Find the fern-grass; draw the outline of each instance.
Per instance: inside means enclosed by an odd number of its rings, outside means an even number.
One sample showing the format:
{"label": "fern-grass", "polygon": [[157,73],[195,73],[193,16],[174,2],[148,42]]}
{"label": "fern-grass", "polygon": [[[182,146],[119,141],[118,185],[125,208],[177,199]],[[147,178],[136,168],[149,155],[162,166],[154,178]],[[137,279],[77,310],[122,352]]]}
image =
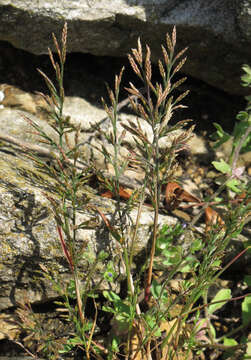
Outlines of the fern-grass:
{"label": "fern-grass", "polygon": [[[243,191],[242,201],[227,200],[223,226],[216,220],[203,235],[188,224],[186,229],[181,225],[160,228],[158,219],[163,185],[173,182],[178,153],[185,148],[194,128],[187,119],[174,125],[169,125],[174,112],[183,107],[180,103],[188,93],[188,90],[176,98],[173,91],[186,80],[183,76],[177,81],[177,75],[185,62],[185,49],[175,55],[176,31],[175,26],[170,37],[166,35],[166,44],[162,46],[162,58],[158,62],[160,82],[155,84],[152,75],[151,51],[148,45],[143,49],[139,38],[137,48],[133,49],[128,57],[133,70],[142,83],[142,89],[138,89],[132,82],[127,88],[132,108],[138,116],[138,122],[123,121],[124,132],[120,135],[118,131],[119,114],[118,110],[120,87],[124,69],[115,78],[114,90],[108,88],[110,104],[103,103],[112,127],[110,133],[101,133],[113,148],[113,154],[109,153],[103,143],[101,151],[107,163],[111,164],[115,176],[104,177],[104,182],[116,201],[115,222],[111,221],[96,207],[89,205],[88,200],[78,196],[79,191],[88,181],[91,170],[88,166],[80,168],[80,157],[79,128],[71,124],[70,119],[63,115],[64,95],[63,77],[66,54],[67,24],[62,31],[61,46],[53,34],[58,59],[49,51],[51,62],[56,74],[56,86],[41,70],[51,96],[42,95],[50,107],[50,125],[57,135],[57,140],[53,140],[33,121],[29,120],[42,142],[50,146],[54,161],[49,164],[42,158],[31,155],[35,163],[56,181],[57,200],[48,196],[57,226],[59,240],[72,277],[70,284],[64,287],[45,270],[45,275],[54,282],[62,299],[59,306],[67,308],[67,319],[74,328],[69,337],[59,342],[52,337],[39,339],[39,352],[48,359],[58,359],[59,353],[63,356],[78,348],[82,350],[82,358],[95,359],[191,359],[203,354],[204,349],[212,348],[218,351],[233,350],[234,346],[227,347],[215,335],[210,324],[210,316],[216,310],[208,302],[208,291],[227,266],[222,266],[222,260],[231,239],[240,233],[251,208],[247,201],[251,188],[241,180],[236,186]],[[77,211],[83,207],[88,208],[93,215],[101,217],[117,247],[126,279],[126,292],[122,296],[112,291],[103,291],[103,296],[106,301],[101,310],[111,314],[115,330],[107,340],[101,340],[96,331],[101,311],[95,300],[101,292],[100,288],[90,289],[90,279],[94,273],[98,262],[102,262],[109,256],[111,260],[114,254],[100,253],[95,260],[90,261],[91,266],[84,285],[80,283],[79,260],[84,254],[77,246],[77,233],[85,224],[77,224]],[[138,274],[134,270],[134,248],[146,196],[150,199],[154,216],[152,231],[149,237],[150,251]],[[145,174],[141,188],[137,189],[126,204],[122,201],[120,179],[131,163]],[[31,338],[43,328],[35,321],[28,320],[32,314],[31,307],[27,306],[19,310],[19,314]],[[235,160],[240,152],[240,148],[250,133],[249,125],[237,147],[226,180],[214,195],[220,195],[235,175]],[[129,149],[127,158],[120,155],[124,137],[126,131],[132,134],[135,142],[134,147]],[[85,316],[88,298],[93,298],[95,313],[92,322]],[[108,264],[104,277],[108,281],[114,281],[114,268],[112,259]],[[178,131],[179,135],[174,136],[170,146],[164,148],[160,147],[160,140]],[[135,224],[128,227],[128,220],[132,207],[137,207],[137,216]],[[225,292],[214,301],[221,306],[232,298]],[[185,251],[180,242],[181,238],[189,237],[190,247]],[[150,127],[151,133],[147,134],[142,130],[144,122]],[[74,133],[74,145],[69,144],[68,133]],[[158,278],[153,278],[153,268],[162,273]],[[202,212],[192,220],[193,227],[201,216]],[[213,201],[205,198],[205,209]],[[174,292],[172,286],[172,281],[178,284]]]}

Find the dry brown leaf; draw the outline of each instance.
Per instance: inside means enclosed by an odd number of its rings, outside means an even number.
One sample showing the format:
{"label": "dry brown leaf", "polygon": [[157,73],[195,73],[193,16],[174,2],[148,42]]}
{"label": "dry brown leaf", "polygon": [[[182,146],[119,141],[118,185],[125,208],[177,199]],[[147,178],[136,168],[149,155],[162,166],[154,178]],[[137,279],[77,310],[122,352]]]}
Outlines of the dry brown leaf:
{"label": "dry brown leaf", "polygon": [[147,356],[144,354],[142,354],[142,351],[138,351],[139,345],[140,345],[140,341],[137,333],[135,331],[135,333],[131,340],[131,347],[132,351],[131,358],[135,360],[147,360]]}
{"label": "dry brown leaf", "polygon": [[187,202],[191,202],[200,203],[200,200],[185,190],[178,184],[175,182],[169,182],[166,187],[165,196],[166,208],[171,211],[177,208],[182,201]]}
{"label": "dry brown leaf", "polygon": [[219,225],[221,230],[222,229],[225,228],[225,224],[224,222],[218,213],[210,207],[207,207],[205,210],[205,221],[206,227],[205,231],[206,233],[210,231],[211,230],[213,225]]}
{"label": "dry brown leaf", "polygon": [[[236,199],[241,200],[245,199],[247,195],[245,194],[247,193],[243,192],[241,194],[236,197]],[[251,200],[249,197],[247,200],[246,198],[246,204],[248,204]]]}
{"label": "dry brown leaf", "polygon": [[[173,333],[173,334],[170,338],[169,344],[173,342],[174,340],[174,338],[172,337],[176,336],[176,332],[178,324],[178,323],[177,319],[172,319],[174,320],[162,322],[160,326],[160,330],[163,332],[165,332],[165,336],[169,336],[168,335],[171,330]],[[171,358],[174,360],[182,360],[186,359],[188,360],[192,360],[192,352],[189,352],[189,354],[186,353],[186,351],[182,351],[182,349],[179,349],[176,354]],[[168,354],[168,343],[162,350],[162,356],[160,360],[167,360],[169,359]],[[183,327],[186,327],[186,325],[183,325]],[[182,333],[182,331],[179,332]]]}
{"label": "dry brown leaf", "polygon": [[165,198],[165,205],[168,210],[173,210],[178,207],[181,201],[180,198],[181,192],[182,194],[182,189],[178,184],[174,182],[171,182],[166,185]]}
{"label": "dry brown leaf", "polygon": [[[120,198],[125,199],[123,200],[128,200],[131,196],[133,191],[130,189],[126,189],[121,186],[119,188],[119,194]],[[108,190],[100,195],[103,197],[108,198],[113,198],[114,196],[114,194],[109,190]]]}

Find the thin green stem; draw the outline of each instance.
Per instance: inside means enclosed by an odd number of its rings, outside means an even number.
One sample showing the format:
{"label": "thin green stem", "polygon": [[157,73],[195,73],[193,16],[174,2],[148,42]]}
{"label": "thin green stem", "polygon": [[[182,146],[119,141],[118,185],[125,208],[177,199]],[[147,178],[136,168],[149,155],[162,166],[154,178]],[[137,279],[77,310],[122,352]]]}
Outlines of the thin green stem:
{"label": "thin green stem", "polygon": [[152,280],[152,276],[153,264],[155,252],[157,236],[158,226],[159,202],[160,204],[159,173],[159,149],[158,138],[155,134],[154,138],[155,148],[155,155],[156,153],[155,159],[154,180],[154,197],[153,201],[154,205],[154,218],[153,235],[151,247],[150,260],[148,273],[145,291],[145,299],[147,303],[149,301],[150,293],[150,289]]}
{"label": "thin green stem", "polygon": [[140,220],[142,211],[143,203],[144,205],[145,198],[146,182],[147,178],[145,177],[142,189],[140,195],[140,200],[138,208],[137,213],[136,221],[133,234],[131,241],[130,253],[129,264],[129,268],[131,268],[133,260],[134,252],[134,247],[138,230]]}
{"label": "thin green stem", "polygon": [[[207,326],[208,330],[209,338],[212,344],[214,343],[214,338],[212,333],[211,320],[210,315],[208,310],[208,306],[206,306],[204,307],[205,317],[207,322]],[[203,295],[203,301],[204,305],[207,304],[208,304],[208,299],[207,297],[208,293],[208,289],[206,289]]]}

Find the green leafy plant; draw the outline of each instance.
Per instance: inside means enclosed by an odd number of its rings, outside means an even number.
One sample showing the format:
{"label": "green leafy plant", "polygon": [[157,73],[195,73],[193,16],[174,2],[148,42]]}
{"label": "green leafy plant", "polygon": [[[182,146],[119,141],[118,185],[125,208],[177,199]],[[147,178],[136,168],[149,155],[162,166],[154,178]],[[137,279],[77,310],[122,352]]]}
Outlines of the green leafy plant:
{"label": "green leafy plant", "polygon": [[[237,161],[239,154],[251,151],[251,118],[249,112],[251,108],[251,101],[250,97],[246,97],[248,103],[245,111],[240,111],[236,118],[238,120],[235,125],[232,135],[225,132],[219,124],[213,123],[217,131],[212,137],[215,141],[214,148],[217,148],[221,145],[230,140],[232,141],[232,150],[228,162],[225,162],[222,158],[220,161],[216,161],[212,162],[215,168],[222,173],[227,175],[228,179],[226,184],[232,191],[236,192],[240,192],[242,191],[240,179],[244,169],[241,167],[237,167]],[[242,76],[243,86],[246,87],[251,87],[251,68],[247,65],[243,65],[243,70],[247,73]]]}

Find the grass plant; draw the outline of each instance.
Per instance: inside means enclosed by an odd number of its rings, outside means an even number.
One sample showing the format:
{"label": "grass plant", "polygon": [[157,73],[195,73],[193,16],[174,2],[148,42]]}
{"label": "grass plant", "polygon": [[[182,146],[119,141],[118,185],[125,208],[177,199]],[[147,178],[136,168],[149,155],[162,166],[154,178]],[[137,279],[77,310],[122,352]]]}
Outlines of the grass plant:
{"label": "grass plant", "polygon": [[[56,75],[56,85],[40,70],[50,92],[49,96],[42,95],[50,108],[50,124],[56,135],[56,140],[49,136],[34,121],[28,120],[37,133],[41,142],[50,147],[54,161],[49,163],[41,157],[31,156],[36,165],[55,180],[57,197],[47,196],[54,214],[59,240],[72,277],[71,281],[67,286],[61,279],[56,279],[44,268],[45,276],[51,279],[61,298],[60,306],[67,309],[67,319],[74,326],[70,336],[52,349],[51,344],[58,340],[50,338],[50,347],[44,338],[38,351],[48,359],[58,359],[60,354],[67,357],[77,349],[81,349],[81,359],[126,359],[130,360],[181,359],[205,359],[204,351],[210,349],[220,353],[244,349],[246,339],[243,344],[223,342],[231,337],[217,338],[211,322],[212,314],[227,302],[232,301],[230,289],[222,291],[209,304],[208,295],[209,289],[230,264],[223,264],[224,255],[231,239],[240,233],[250,213],[250,184],[239,174],[236,162],[240,152],[250,137],[250,122],[249,107],[245,113],[248,124],[239,137],[229,163],[214,163],[215,168],[225,174],[225,179],[213,196],[204,200],[203,210],[185,227],[180,223],[173,227],[159,227],[159,217],[162,188],[174,180],[178,154],[185,149],[194,129],[189,120],[180,121],[174,125],[169,125],[174,113],[184,107],[181,103],[189,91],[176,96],[175,91],[187,78],[177,76],[186,60],[185,49],[175,54],[176,32],[175,26],[170,37],[167,33],[165,45],[161,45],[162,57],[158,62],[160,82],[154,83],[152,75],[151,50],[148,45],[143,49],[139,38],[137,47],[128,56],[132,68],[142,85],[141,90],[131,83],[127,86],[131,106],[139,118],[136,122],[125,121],[121,124],[124,130],[120,135],[118,131],[119,116],[118,109],[121,82],[124,69],[115,78],[114,90],[108,87],[110,104],[103,103],[111,124],[111,132],[105,133],[99,128],[100,133],[113,148],[113,152],[109,153],[104,143],[100,151],[113,170],[114,176],[103,177],[104,183],[116,201],[114,216],[110,219],[97,207],[91,205],[79,195],[81,189],[89,180],[92,166],[83,166],[79,136],[80,128],[72,123],[70,118],[64,116],[64,67],[66,56],[67,24],[62,33],[61,46],[53,34],[58,62],[50,49],[49,56]],[[77,212],[83,207],[88,208],[94,217],[100,216],[117,248],[126,280],[126,293],[122,295],[110,290],[91,289],[90,281],[98,262],[107,261],[107,270],[104,275],[104,280],[112,282],[116,271],[112,254],[100,252],[95,259],[90,259],[90,273],[86,275],[84,285],[79,265],[86,251],[78,248],[77,232],[91,224],[77,222]],[[149,241],[149,251],[139,272],[135,274],[134,259],[134,249],[145,199],[150,199],[154,219]],[[121,176],[132,166],[145,174],[141,188],[136,189],[126,204],[122,198]],[[197,232],[195,226],[205,209],[220,196],[219,205],[225,204],[224,213],[220,223],[218,216],[214,216],[205,234]],[[113,326],[109,338],[100,340],[96,333],[97,322],[102,311],[111,314]],[[27,306],[18,312],[31,339],[35,333],[37,322],[27,324],[31,307]],[[121,152],[126,131],[133,135],[134,147],[128,147],[128,155],[124,156]],[[87,304],[91,297],[95,309],[92,321],[86,316]],[[101,312],[97,305],[97,298],[102,293],[105,301]],[[132,208],[138,209],[135,223],[130,222],[130,213]],[[161,147],[161,140],[172,138],[169,146]],[[226,188],[232,191],[226,201],[225,192]],[[223,130],[218,126],[218,135],[223,136]],[[146,123],[149,129],[148,134],[143,130]],[[68,139],[73,134],[74,144]],[[185,249],[181,242],[189,243]],[[177,193],[173,192],[172,196],[178,198]],[[154,278],[154,271],[159,276]],[[236,197],[233,192],[242,196]]]}

